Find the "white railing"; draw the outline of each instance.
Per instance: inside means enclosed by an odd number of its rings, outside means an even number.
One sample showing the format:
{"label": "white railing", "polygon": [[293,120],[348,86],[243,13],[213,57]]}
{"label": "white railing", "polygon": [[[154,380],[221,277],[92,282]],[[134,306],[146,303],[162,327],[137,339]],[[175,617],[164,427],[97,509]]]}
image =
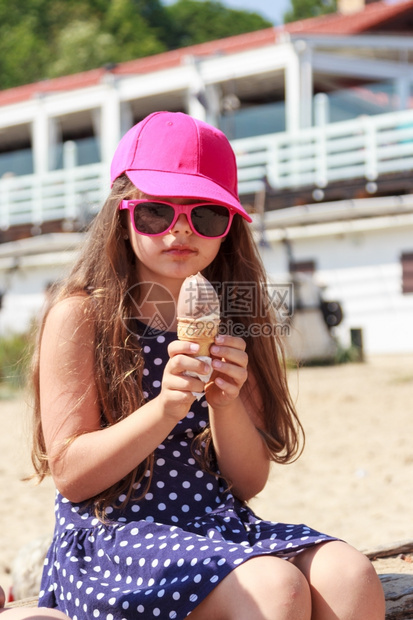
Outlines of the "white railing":
{"label": "white railing", "polygon": [[[413,110],[380,115],[305,129],[295,133],[280,133],[232,141],[239,169],[239,195],[253,194],[261,189],[265,176],[273,189],[286,190],[305,186],[324,188],[331,182],[360,178],[373,181],[383,174],[404,172],[413,168]],[[22,224],[40,225],[44,222],[53,220],[86,221],[97,211],[108,191],[108,172],[106,164],[92,164],[85,166],[74,166],[40,175],[17,176],[0,180],[0,229],[5,230],[11,226]]]}
{"label": "white railing", "polygon": [[306,186],[323,188],[332,182],[350,179],[363,178],[367,181],[373,181],[383,174],[403,172],[413,168],[413,110],[367,117],[305,129],[295,133],[281,133],[233,141],[239,169],[239,188],[240,194],[254,193],[262,187],[262,180],[265,176],[273,189],[291,189]]}
{"label": "white railing", "polygon": [[5,178],[0,181],[0,230],[6,230],[12,226],[28,224],[39,226],[44,222],[56,220],[64,220],[69,223],[75,221],[87,223],[93,216],[101,205],[108,188],[108,178],[107,167],[102,164],[92,164],[87,166],[71,167],[67,169],[52,171],[43,175],[28,175]]}

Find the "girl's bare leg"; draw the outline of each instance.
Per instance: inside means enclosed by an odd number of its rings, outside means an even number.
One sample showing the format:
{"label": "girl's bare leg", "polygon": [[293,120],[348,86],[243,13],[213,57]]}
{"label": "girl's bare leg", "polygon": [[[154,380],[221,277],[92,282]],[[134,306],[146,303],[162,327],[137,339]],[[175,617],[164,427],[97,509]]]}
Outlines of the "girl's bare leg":
{"label": "girl's bare leg", "polygon": [[370,561],[361,553],[349,545],[342,542],[334,541],[314,547],[295,557],[292,561],[303,573],[310,584],[312,599],[312,620],[353,620],[357,619],[370,620],[385,620],[385,604],[383,590],[379,579]]}
{"label": "girl's bare leg", "polygon": [[311,598],[309,586],[302,572],[289,562],[272,556],[264,556],[249,560],[235,569],[221,582],[217,586],[190,615],[191,620],[242,620],[311,620]]}
{"label": "girl's bare leg", "polygon": [[71,620],[65,614],[57,610],[44,608],[4,608],[5,600],[5,594],[3,589],[0,585],[0,615],[3,615],[4,620],[47,620],[50,618],[54,618],[57,620]]}
{"label": "girl's bare leg", "polygon": [[4,614],[4,620],[47,620],[51,619],[62,620],[70,620],[63,612],[54,609],[40,608],[25,608],[8,608],[0,609],[0,615]]}

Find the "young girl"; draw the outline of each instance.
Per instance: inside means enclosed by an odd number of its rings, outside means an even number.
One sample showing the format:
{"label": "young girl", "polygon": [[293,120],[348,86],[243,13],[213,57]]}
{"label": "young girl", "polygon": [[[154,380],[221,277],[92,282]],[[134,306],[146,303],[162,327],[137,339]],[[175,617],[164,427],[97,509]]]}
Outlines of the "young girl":
{"label": "young girl", "polygon": [[[223,133],[182,113],[156,112],[132,128],[119,143],[111,167],[112,191],[95,219],[82,252],[68,279],[54,291],[42,326],[34,375],[36,388],[34,461],[40,478],[51,472],[57,487],[55,536],[45,564],[39,603],[65,611],[73,620],[100,618],[107,620],[162,618],[213,620],[384,620],[384,603],[380,583],[369,561],[352,547],[306,526],[261,521],[247,506],[248,500],[264,489],[271,461],[288,462],[299,452],[300,426],[289,394],[279,341],[259,327],[276,323],[266,292],[266,278],[246,222],[252,221],[238,200],[235,156]],[[187,373],[205,373],[210,366],[197,358],[197,344],[176,340],[176,303],[183,279],[200,271],[218,289],[223,305],[222,333],[211,348],[213,376],[207,384]],[[255,305],[246,312],[241,302],[247,289]],[[193,393],[206,391],[198,402]]]}

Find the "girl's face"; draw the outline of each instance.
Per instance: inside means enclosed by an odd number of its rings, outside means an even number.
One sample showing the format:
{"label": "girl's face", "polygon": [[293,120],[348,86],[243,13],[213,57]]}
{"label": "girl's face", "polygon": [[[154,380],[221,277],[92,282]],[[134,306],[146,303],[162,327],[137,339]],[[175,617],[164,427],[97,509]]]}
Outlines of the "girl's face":
{"label": "girl's face", "polygon": [[[129,214],[127,221],[127,229],[130,242],[134,252],[138,259],[137,268],[138,282],[156,282],[165,286],[173,292],[179,288],[183,280],[187,277],[201,271],[211,263],[217,255],[223,240],[222,238],[214,238],[208,239],[200,237],[191,231],[186,214],[181,213],[173,227],[163,235],[152,237],[135,233]],[[165,200],[177,204],[189,204],[200,201],[188,199],[178,199],[169,198]],[[164,200],[166,199],[143,195],[143,197],[153,200]]]}

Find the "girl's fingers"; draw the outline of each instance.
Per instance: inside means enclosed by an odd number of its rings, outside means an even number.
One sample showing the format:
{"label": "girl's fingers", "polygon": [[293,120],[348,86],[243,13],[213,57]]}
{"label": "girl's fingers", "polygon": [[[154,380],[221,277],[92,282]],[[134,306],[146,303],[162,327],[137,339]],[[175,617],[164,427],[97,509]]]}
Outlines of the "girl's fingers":
{"label": "girl's fingers", "polygon": [[194,372],[200,374],[207,374],[211,369],[210,365],[207,363],[194,357],[178,354],[169,360],[168,365],[171,373],[178,375],[187,372]]}
{"label": "girl's fingers", "polygon": [[217,377],[222,379],[229,384],[228,378],[232,384],[234,384],[239,388],[247,381],[248,373],[246,367],[236,365],[223,360],[217,359],[212,360],[212,366],[215,371],[217,371]]}
{"label": "girl's fingers", "polygon": [[[244,340],[235,336],[221,335],[216,337],[215,342],[211,347],[210,351],[214,373],[211,381],[231,399],[236,397],[247,378],[248,355],[245,350],[247,345]],[[201,381],[195,378],[187,377],[185,373],[190,372],[202,374],[206,374],[211,370],[210,366],[196,357],[200,347],[195,343],[176,340],[169,344],[168,351],[170,359],[167,365],[168,371],[172,376],[171,380],[167,381],[171,389],[186,391],[202,392],[205,386]]]}
{"label": "girl's fingers", "polygon": [[[192,376],[187,373],[195,373],[199,375],[206,375],[212,371],[211,366],[203,361],[189,355],[177,353],[175,355],[172,347],[172,356],[166,365],[162,381],[163,387],[174,392],[180,392],[195,393],[204,391],[205,385],[203,381],[197,377]],[[181,346],[176,346],[175,351],[180,350]],[[184,343],[187,345],[190,343]]]}
{"label": "girl's fingers", "polygon": [[244,351],[245,351],[246,347],[246,341],[241,338],[233,336],[220,334],[220,335],[216,336],[215,341],[215,345],[227,347],[234,349],[238,349]]}
{"label": "girl's fingers", "polygon": [[[218,373],[216,379],[216,384],[229,394],[230,392],[228,386],[234,386],[238,391],[247,380],[247,376],[248,356],[245,350],[246,346],[245,341],[240,338],[229,336],[221,336],[216,338],[215,343],[211,348],[210,351],[213,356],[212,365],[213,369]],[[221,379],[220,383],[217,379]]]}
{"label": "girl's fingers", "polygon": [[170,394],[172,398],[176,397],[172,395],[180,394],[182,396],[186,394],[191,396],[191,400],[193,400],[193,393],[203,392],[205,388],[204,382],[197,377],[194,377],[183,372],[178,374],[170,373],[164,373],[162,384],[162,390],[164,390]]}
{"label": "girl's fingers", "polygon": [[210,350],[210,353],[217,358],[222,359],[226,361],[234,364],[242,368],[246,368],[248,364],[248,356],[244,349],[234,348],[229,346],[217,345],[213,345]]}
{"label": "girl's fingers", "polygon": [[217,376],[214,381],[220,390],[222,390],[223,394],[232,399],[236,398],[239,393],[239,387],[236,385],[227,381],[221,376]]}
{"label": "girl's fingers", "polygon": [[175,378],[174,384],[170,386],[170,389],[180,392],[188,392],[192,393],[203,392],[205,388],[205,384],[198,378],[187,375],[182,375]]}
{"label": "girl's fingers", "polygon": [[175,340],[171,342],[168,346],[168,353],[171,358],[177,355],[182,354],[189,356],[196,356],[199,352],[199,344],[186,341]]}

